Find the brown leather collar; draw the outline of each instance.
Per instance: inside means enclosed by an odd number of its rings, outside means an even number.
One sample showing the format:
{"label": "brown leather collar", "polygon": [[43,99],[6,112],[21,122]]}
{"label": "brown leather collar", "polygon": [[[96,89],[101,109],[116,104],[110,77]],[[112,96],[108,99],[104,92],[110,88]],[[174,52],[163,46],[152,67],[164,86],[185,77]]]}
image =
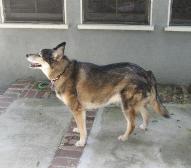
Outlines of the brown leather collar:
{"label": "brown leather collar", "polygon": [[51,80],[51,89],[54,90],[54,86],[56,81],[60,79],[60,78],[65,72],[69,65],[67,65],[62,73],[60,74],[55,78]]}

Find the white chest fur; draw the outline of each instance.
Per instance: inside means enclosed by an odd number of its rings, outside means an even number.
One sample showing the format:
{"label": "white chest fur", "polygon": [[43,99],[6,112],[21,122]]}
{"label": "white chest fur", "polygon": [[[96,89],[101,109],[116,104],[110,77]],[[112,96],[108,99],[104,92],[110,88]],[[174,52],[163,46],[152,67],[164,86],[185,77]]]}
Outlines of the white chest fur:
{"label": "white chest fur", "polygon": [[56,95],[58,99],[59,98],[62,102],[64,102],[65,105],[68,105],[68,101],[65,95],[63,94],[58,94],[56,91]]}

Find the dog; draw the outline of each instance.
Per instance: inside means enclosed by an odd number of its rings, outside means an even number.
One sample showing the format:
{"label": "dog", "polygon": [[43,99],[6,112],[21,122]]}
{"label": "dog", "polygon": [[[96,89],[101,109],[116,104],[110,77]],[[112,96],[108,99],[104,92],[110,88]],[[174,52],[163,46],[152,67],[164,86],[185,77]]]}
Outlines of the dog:
{"label": "dog", "polygon": [[169,119],[169,115],[167,109],[162,105],[157,92],[157,83],[152,71],[147,71],[135,64],[127,62],[125,63],[118,63],[106,65],[97,65],[92,63],[80,62],[75,60],[71,60],[64,54],[65,50],[66,42],[64,42],[51,49],[43,49],[37,54],[26,54],[27,59],[30,63],[30,67],[36,69],[40,69],[53,84],[57,97],[67,106],[68,106],[72,113],[77,125],[72,131],[80,133],[80,140],[76,142],[75,146],[85,146],[87,137],[86,122],[86,110],[96,109],[108,105],[108,104],[117,102],[121,104],[122,111],[127,122],[126,132],[117,138],[122,141],[126,141],[135,128],[135,117],[139,111],[143,119],[143,122],[140,126],[141,129],[146,130],[148,123],[148,118],[147,105],[150,104],[154,110],[156,112]]}

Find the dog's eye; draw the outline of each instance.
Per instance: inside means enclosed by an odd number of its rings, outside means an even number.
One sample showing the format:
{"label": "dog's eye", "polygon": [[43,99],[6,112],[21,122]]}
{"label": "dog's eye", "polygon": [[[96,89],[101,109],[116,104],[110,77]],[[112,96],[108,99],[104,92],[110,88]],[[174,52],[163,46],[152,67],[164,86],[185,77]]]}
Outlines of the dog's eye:
{"label": "dog's eye", "polygon": [[40,52],[37,54],[41,57],[42,57],[42,53]]}

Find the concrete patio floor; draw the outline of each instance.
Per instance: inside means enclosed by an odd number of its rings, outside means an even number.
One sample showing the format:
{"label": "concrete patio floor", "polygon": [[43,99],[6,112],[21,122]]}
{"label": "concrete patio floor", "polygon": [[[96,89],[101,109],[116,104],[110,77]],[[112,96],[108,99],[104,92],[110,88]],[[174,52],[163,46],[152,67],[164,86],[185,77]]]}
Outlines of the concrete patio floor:
{"label": "concrete patio floor", "polygon": [[[133,134],[129,138],[127,142],[119,142],[117,138],[125,129],[125,121],[119,108],[113,107],[108,107],[104,109],[98,111],[93,127],[83,154],[80,161],[78,168],[147,168],[190,168],[191,162],[191,105],[166,105],[171,115],[171,119],[166,119],[151,112],[151,117],[149,127],[147,131],[143,131],[138,128],[136,128]],[[137,125],[141,124],[140,116],[137,120]]]}
{"label": "concrete patio floor", "polygon": [[25,98],[23,99],[19,99],[15,101],[8,107],[7,111],[0,116],[0,167],[3,168],[48,168],[52,160],[63,135],[65,133],[71,118],[71,115],[63,104],[56,99],[31,99]]}
{"label": "concrete patio floor", "polygon": [[[191,104],[168,104],[166,105],[171,115],[171,119],[166,119],[154,113],[150,109],[150,123],[147,131],[141,131],[138,127],[141,122],[140,115],[137,119],[137,127],[127,142],[120,142],[116,138],[125,131],[126,124],[119,107],[106,107],[100,110],[96,113],[89,113],[87,117],[88,119],[87,126],[89,131],[93,123],[93,127],[88,138],[88,142],[84,149],[73,146],[79,137],[76,133],[72,133],[71,131],[75,125],[73,120],[71,123],[71,114],[68,110],[56,97],[51,98],[39,99],[35,98],[19,98],[13,101],[0,116],[0,167],[5,168],[72,168],[76,167],[81,168],[155,168],[167,168],[171,167],[178,168],[190,168],[191,162]],[[93,122],[95,116],[95,121]],[[80,160],[78,165],[79,158]]]}
{"label": "concrete patio floor", "polygon": [[[155,114],[151,113],[151,119],[148,131],[144,132],[137,127],[134,132],[130,137],[128,141],[124,143],[117,140],[117,137],[125,131],[125,121],[119,108],[113,107],[107,107],[98,111],[87,111],[87,128],[90,133],[87,144],[84,148],[76,148],[74,145],[79,138],[79,134],[71,132],[76,125],[74,119],[71,119],[71,115],[66,108],[55,96],[48,86],[42,90],[38,90],[38,85],[43,81],[35,81],[32,79],[20,79],[11,84],[6,91],[0,92],[0,156],[0,167],[5,168],[74,168],[92,168],[96,167],[103,168],[117,167],[122,168],[167,168],[171,167],[180,168],[188,168],[191,164],[191,139],[191,94],[190,90],[183,86],[169,85],[159,85],[159,93],[162,101],[168,104],[167,107],[171,114],[171,119],[167,120]],[[142,121],[138,118],[137,125]]]}

